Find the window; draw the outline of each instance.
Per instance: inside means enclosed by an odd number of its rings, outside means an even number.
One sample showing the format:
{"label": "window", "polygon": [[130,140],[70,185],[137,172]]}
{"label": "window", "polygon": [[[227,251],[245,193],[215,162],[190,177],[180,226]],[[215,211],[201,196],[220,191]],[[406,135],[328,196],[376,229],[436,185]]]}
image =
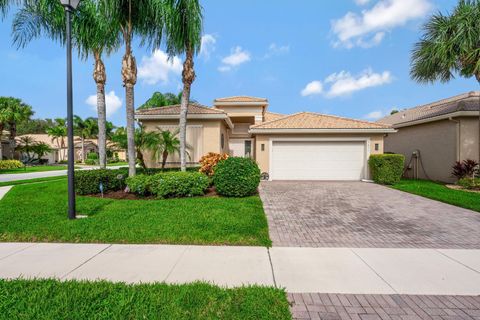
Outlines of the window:
{"label": "window", "polygon": [[245,148],[245,157],[251,157],[252,155],[252,141],[250,140],[245,140],[244,144]]}
{"label": "window", "polygon": [[225,146],[225,140],[224,135],[225,134],[221,133],[221,142],[220,140],[221,144],[221,146],[222,152]]}
{"label": "window", "polygon": [[261,144],[261,151],[265,151],[265,144]]}
{"label": "window", "polygon": [[379,151],[379,144],[377,143],[376,142],[374,146],[375,150],[375,151]]}

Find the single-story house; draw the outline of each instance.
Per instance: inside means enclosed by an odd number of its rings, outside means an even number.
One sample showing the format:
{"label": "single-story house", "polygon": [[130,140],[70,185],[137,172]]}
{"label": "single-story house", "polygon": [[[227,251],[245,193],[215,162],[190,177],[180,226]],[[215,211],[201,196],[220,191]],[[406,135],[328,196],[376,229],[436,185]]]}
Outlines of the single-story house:
{"label": "single-story house", "polygon": [[378,123],[390,125],[399,132],[385,136],[385,151],[404,154],[406,158],[406,176],[410,177],[447,182],[456,181],[451,173],[454,162],[469,159],[479,161],[480,136],[479,129],[480,92],[467,92],[453,97],[408,109],[403,110],[379,120]]}
{"label": "single-story house", "polygon": [[[41,158],[47,160],[48,165],[68,160],[68,140],[66,136],[63,140],[53,138],[47,134],[28,134],[17,137],[17,144],[20,143],[20,138],[27,136],[31,137],[36,142],[47,144],[51,149],[51,151]],[[90,152],[98,153],[97,139],[84,139],[85,158]],[[78,136],[74,136],[75,152],[75,161],[77,162],[82,160],[82,149],[81,138]],[[126,160],[126,154],[125,150],[120,150],[111,142],[107,142],[107,147],[114,149],[120,160]],[[22,158],[21,154],[18,158]]]}
{"label": "single-story house", "polygon": [[[396,132],[389,125],[309,112],[304,112],[288,115],[268,112],[268,99],[244,96],[214,99],[213,108],[192,103],[188,106],[187,139],[191,165],[197,165],[201,156],[209,152],[226,153],[233,156],[250,157],[256,160],[262,172],[272,180],[358,180],[370,178],[367,162],[370,154],[383,153],[383,139],[385,134]],[[148,131],[159,130],[174,130],[178,128],[180,105],[142,109],[136,112],[136,118]],[[148,156],[144,158],[149,167],[160,167],[160,160]],[[179,166],[178,155],[170,155],[167,161],[169,166]]]}

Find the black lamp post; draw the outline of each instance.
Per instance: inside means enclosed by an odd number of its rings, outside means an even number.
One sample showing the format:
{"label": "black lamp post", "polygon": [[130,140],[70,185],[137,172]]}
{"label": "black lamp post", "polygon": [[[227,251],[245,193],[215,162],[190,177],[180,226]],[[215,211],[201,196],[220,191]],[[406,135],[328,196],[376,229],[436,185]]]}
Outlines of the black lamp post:
{"label": "black lamp post", "polygon": [[74,144],[73,121],[73,106],[72,83],[72,59],[71,36],[71,14],[77,7],[80,1],[81,0],[59,0],[65,9],[66,17],[66,36],[67,58],[67,103],[68,147],[68,219],[76,219],[76,208],[74,180]]}

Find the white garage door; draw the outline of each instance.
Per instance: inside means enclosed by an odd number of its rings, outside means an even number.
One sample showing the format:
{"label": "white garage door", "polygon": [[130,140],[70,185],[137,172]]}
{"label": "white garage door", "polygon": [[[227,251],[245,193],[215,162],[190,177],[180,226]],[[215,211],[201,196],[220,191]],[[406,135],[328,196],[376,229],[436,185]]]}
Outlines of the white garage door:
{"label": "white garage door", "polygon": [[273,141],[271,157],[272,157],[270,174],[272,180],[360,180],[364,178],[366,159],[365,153],[366,149],[364,141],[277,141]]}

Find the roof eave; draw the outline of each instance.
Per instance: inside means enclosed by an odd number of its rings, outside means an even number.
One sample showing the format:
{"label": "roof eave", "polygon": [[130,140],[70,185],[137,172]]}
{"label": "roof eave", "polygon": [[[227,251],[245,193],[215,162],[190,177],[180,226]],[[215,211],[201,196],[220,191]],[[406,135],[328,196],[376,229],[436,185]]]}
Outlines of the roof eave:
{"label": "roof eave", "polygon": [[392,124],[392,127],[397,128],[406,127],[421,124],[437,121],[449,119],[450,118],[466,116],[477,116],[479,115],[479,111],[456,111],[454,112],[448,113],[441,115],[438,116],[421,119],[404,122],[395,124]]}
{"label": "roof eave", "polygon": [[292,133],[296,134],[309,133],[394,133],[398,131],[391,128],[364,128],[366,129],[357,128],[347,129],[349,128],[337,129],[331,129],[311,128],[307,129],[295,128],[254,128],[249,130],[249,133],[254,134],[271,134]]}
{"label": "roof eave", "polygon": [[[226,122],[230,129],[233,129],[233,124],[230,119],[226,114],[220,113],[218,114],[187,114],[187,119],[193,119],[216,120],[223,120]],[[139,114],[135,115],[135,120],[167,120],[178,119],[180,118],[179,114],[163,115],[146,115]]]}

